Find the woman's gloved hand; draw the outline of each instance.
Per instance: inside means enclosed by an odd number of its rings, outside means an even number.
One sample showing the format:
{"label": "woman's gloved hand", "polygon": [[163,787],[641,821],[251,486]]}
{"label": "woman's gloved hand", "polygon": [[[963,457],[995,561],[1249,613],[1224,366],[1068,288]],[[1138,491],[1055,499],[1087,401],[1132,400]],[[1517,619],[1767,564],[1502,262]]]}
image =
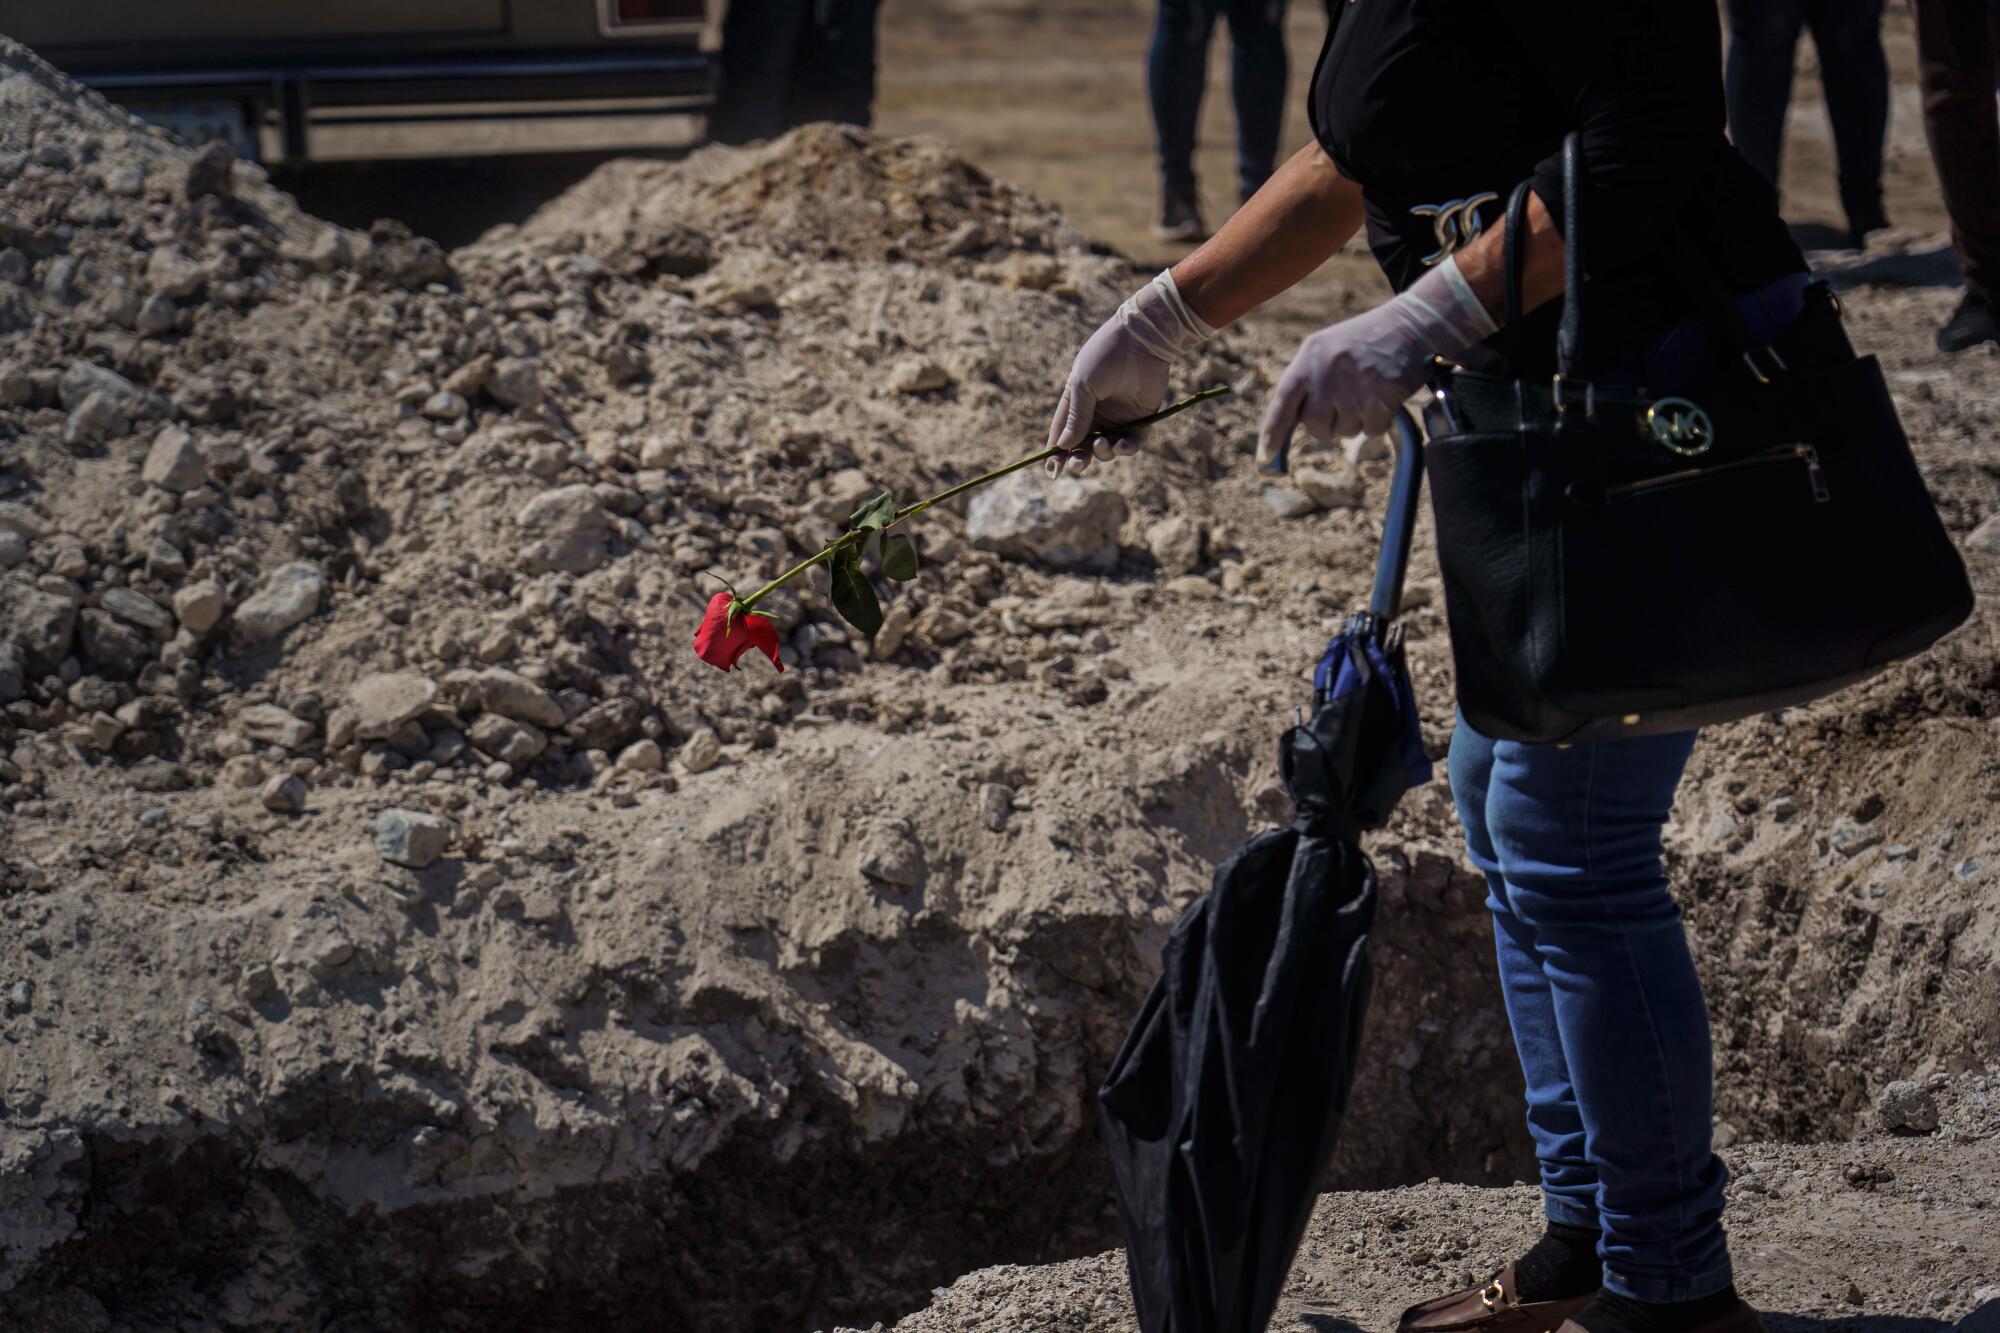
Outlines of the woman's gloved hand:
{"label": "woman's gloved hand", "polygon": [[1299,424],[1323,443],[1360,432],[1379,433],[1387,429],[1397,408],[1423,383],[1432,357],[1451,356],[1491,335],[1498,328],[1450,257],[1400,294],[1379,307],[1309,335],[1278,382],[1260,430],[1256,461],[1265,472],[1285,472],[1291,439]]}
{"label": "woman's gloved hand", "polygon": [[1084,446],[1092,429],[1108,429],[1158,411],[1166,396],[1169,366],[1192,355],[1215,332],[1192,312],[1180,295],[1170,271],[1164,271],[1131,297],[1088,339],[1075,358],[1051,422],[1047,446],[1067,451],[1044,463],[1049,476],[1084,473],[1093,459],[1106,460],[1137,451],[1138,433],[1108,435]]}

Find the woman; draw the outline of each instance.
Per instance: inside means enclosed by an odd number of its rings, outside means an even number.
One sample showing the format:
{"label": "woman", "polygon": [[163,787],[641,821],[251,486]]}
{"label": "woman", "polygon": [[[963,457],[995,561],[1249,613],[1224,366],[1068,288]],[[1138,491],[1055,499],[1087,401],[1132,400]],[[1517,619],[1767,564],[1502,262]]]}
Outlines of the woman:
{"label": "woman", "polygon": [[[1669,392],[1719,365],[1662,262],[1669,234],[1693,239],[1736,293],[1751,331],[1768,339],[1801,311],[1806,278],[1769,186],[1725,141],[1718,20],[1712,0],[1561,6],[1529,0],[1349,0],[1323,47],[1308,103],[1316,142],[1293,157],[1213,239],[1130,298],[1078,353],[1051,424],[1052,471],[1077,471],[1138,448],[1134,437],[1079,448],[1094,425],[1132,420],[1158,407],[1172,363],[1191,357],[1209,335],[1312,272],[1362,226],[1397,295],[1378,308],[1311,334],[1278,382],[1261,427],[1259,457],[1279,463],[1298,425],[1319,439],[1383,428],[1437,355],[1480,366],[1504,308],[1500,210],[1510,187],[1530,175],[1519,374],[1552,370],[1564,248],[1559,142],[1574,129],[1583,146],[1596,381]],[[1450,777],[1473,860],[1487,876],[1504,997],[1525,1077],[1529,1126],[1541,1164],[1547,1232],[1486,1287],[1428,1300],[1405,1314],[1403,1329],[1547,1333],[1570,1322],[1592,1333],[1755,1333],[1758,1316],[1736,1296],[1720,1217],[1726,1171],[1711,1149],[1712,1055],[1702,992],[1662,868],[1660,832],[1695,737],[1690,733],[1557,748],[1481,737],[1460,719],[1451,744]]]}

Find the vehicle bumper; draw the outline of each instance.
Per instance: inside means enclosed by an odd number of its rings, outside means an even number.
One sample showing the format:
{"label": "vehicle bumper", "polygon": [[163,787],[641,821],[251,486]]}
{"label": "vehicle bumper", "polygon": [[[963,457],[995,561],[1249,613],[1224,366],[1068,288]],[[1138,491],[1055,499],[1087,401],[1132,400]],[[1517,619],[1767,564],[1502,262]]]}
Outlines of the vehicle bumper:
{"label": "vehicle bumper", "polygon": [[[598,114],[563,110],[562,103],[637,100],[671,113],[705,113],[713,93],[713,62],[706,53],[687,47],[650,50],[589,51],[516,57],[480,54],[399,61],[249,62],[167,70],[70,68],[72,77],[122,103],[240,102],[257,118],[277,117],[285,161],[309,159],[309,124]],[[325,109],[394,107],[390,112],[328,116]]]}

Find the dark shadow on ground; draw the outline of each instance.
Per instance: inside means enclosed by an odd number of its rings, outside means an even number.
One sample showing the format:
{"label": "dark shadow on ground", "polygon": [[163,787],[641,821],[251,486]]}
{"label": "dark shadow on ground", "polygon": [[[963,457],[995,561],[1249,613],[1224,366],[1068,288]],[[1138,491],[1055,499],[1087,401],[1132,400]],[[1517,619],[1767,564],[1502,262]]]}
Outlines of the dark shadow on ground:
{"label": "dark shadow on ground", "polygon": [[1837,290],[1847,290],[1863,286],[1884,286],[1910,288],[1957,288],[1962,282],[1958,256],[1948,244],[1930,250],[1866,256],[1853,252],[1815,255],[1815,272]]}
{"label": "dark shadow on ground", "polygon": [[1845,250],[1851,248],[1849,232],[1826,223],[1812,222],[1792,222],[1787,224],[1792,237],[1802,250]]}
{"label": "dark shadow on ground", "polygon": [[1298,1322],[1317,1333],[1365,1333],[1359,1326],[1348,1320],[1327,1314],[1312,1312],[1303,1312],[1298,1317]]}
{"label": "dark shadow on ground", "polygon": [[1949,1322],[1921,1317],[1890,1315],[1841,1317],[1832,1319],[1788,1314],[1780,1312],[1765,1312],[1762,1318],[1767,1333],[1946,1333],[1952,1326]]}
{"label": "dark shadow on ground", "polygon": [[1958,1322],[1918,1316],[1888,1315],[1861,1315],[1833,1318],[1814,1317],[1768,1312],[1761,1316],[1767,1333],[1952,1333],[1989,1333],[2000,1326],[2000,1301],[1994,1301],[1978,1308]]}
{"label": "dark shadow on ground", "polygon": [[[1766,1333],[2000,1333],[2000,1299],[1986,1303],[1956,1323],[1928,1317],[1896,1315],[1861,1315],[1827,1318],[1771,1312],[1761,1314]],[[1325,1311],[1307,1309],[1292,1315],[1294,1322],[1317,1333],[1365,1333],[1355,1322]],[[1277,1322],[1282,1327],[1286,1322],[1282,1315]]]}
{"label": "dark shadow on ground", "polygon": [[522,220],[604,162],[617,157],[647,157],[669,160],[686,155],[678,151],[648,149],[629,152],[606,151],[510,156],[405,159],[314,163],[300,169],[274,168],[273,183],[294,195],[308,212],[348,227],[365,230],[376,218],[394,218],[451,249],[469,242],[494,225]]}

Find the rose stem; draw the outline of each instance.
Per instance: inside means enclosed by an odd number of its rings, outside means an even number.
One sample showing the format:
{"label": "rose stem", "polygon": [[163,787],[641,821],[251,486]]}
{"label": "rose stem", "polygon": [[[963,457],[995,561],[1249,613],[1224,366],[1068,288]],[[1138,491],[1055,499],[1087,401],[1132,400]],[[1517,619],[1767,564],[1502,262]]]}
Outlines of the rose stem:
{"label": "rose stem", "polygon": [[[998,469],[953,486],[942,492],[899,511],[882,530],[893,526],[963,492],[985,485],[1064,451],[1051,447],[1025,457]],[[738,600],[734,608],[738,613],[747,612],[761,598],[808,569],[823,562],[857,539],[866,541],[868,530],[843,533],[821,551],[789,569],[747,597]],[[1230,386],[1216,386],[1200,391],[1152,414],[1118,425],[1117,429],[1124,430],[1146,427],[1164,420],[1200,403],[1231,392]],[[1110,433],[1098,429],[1086,437],[1085,444]]]}

